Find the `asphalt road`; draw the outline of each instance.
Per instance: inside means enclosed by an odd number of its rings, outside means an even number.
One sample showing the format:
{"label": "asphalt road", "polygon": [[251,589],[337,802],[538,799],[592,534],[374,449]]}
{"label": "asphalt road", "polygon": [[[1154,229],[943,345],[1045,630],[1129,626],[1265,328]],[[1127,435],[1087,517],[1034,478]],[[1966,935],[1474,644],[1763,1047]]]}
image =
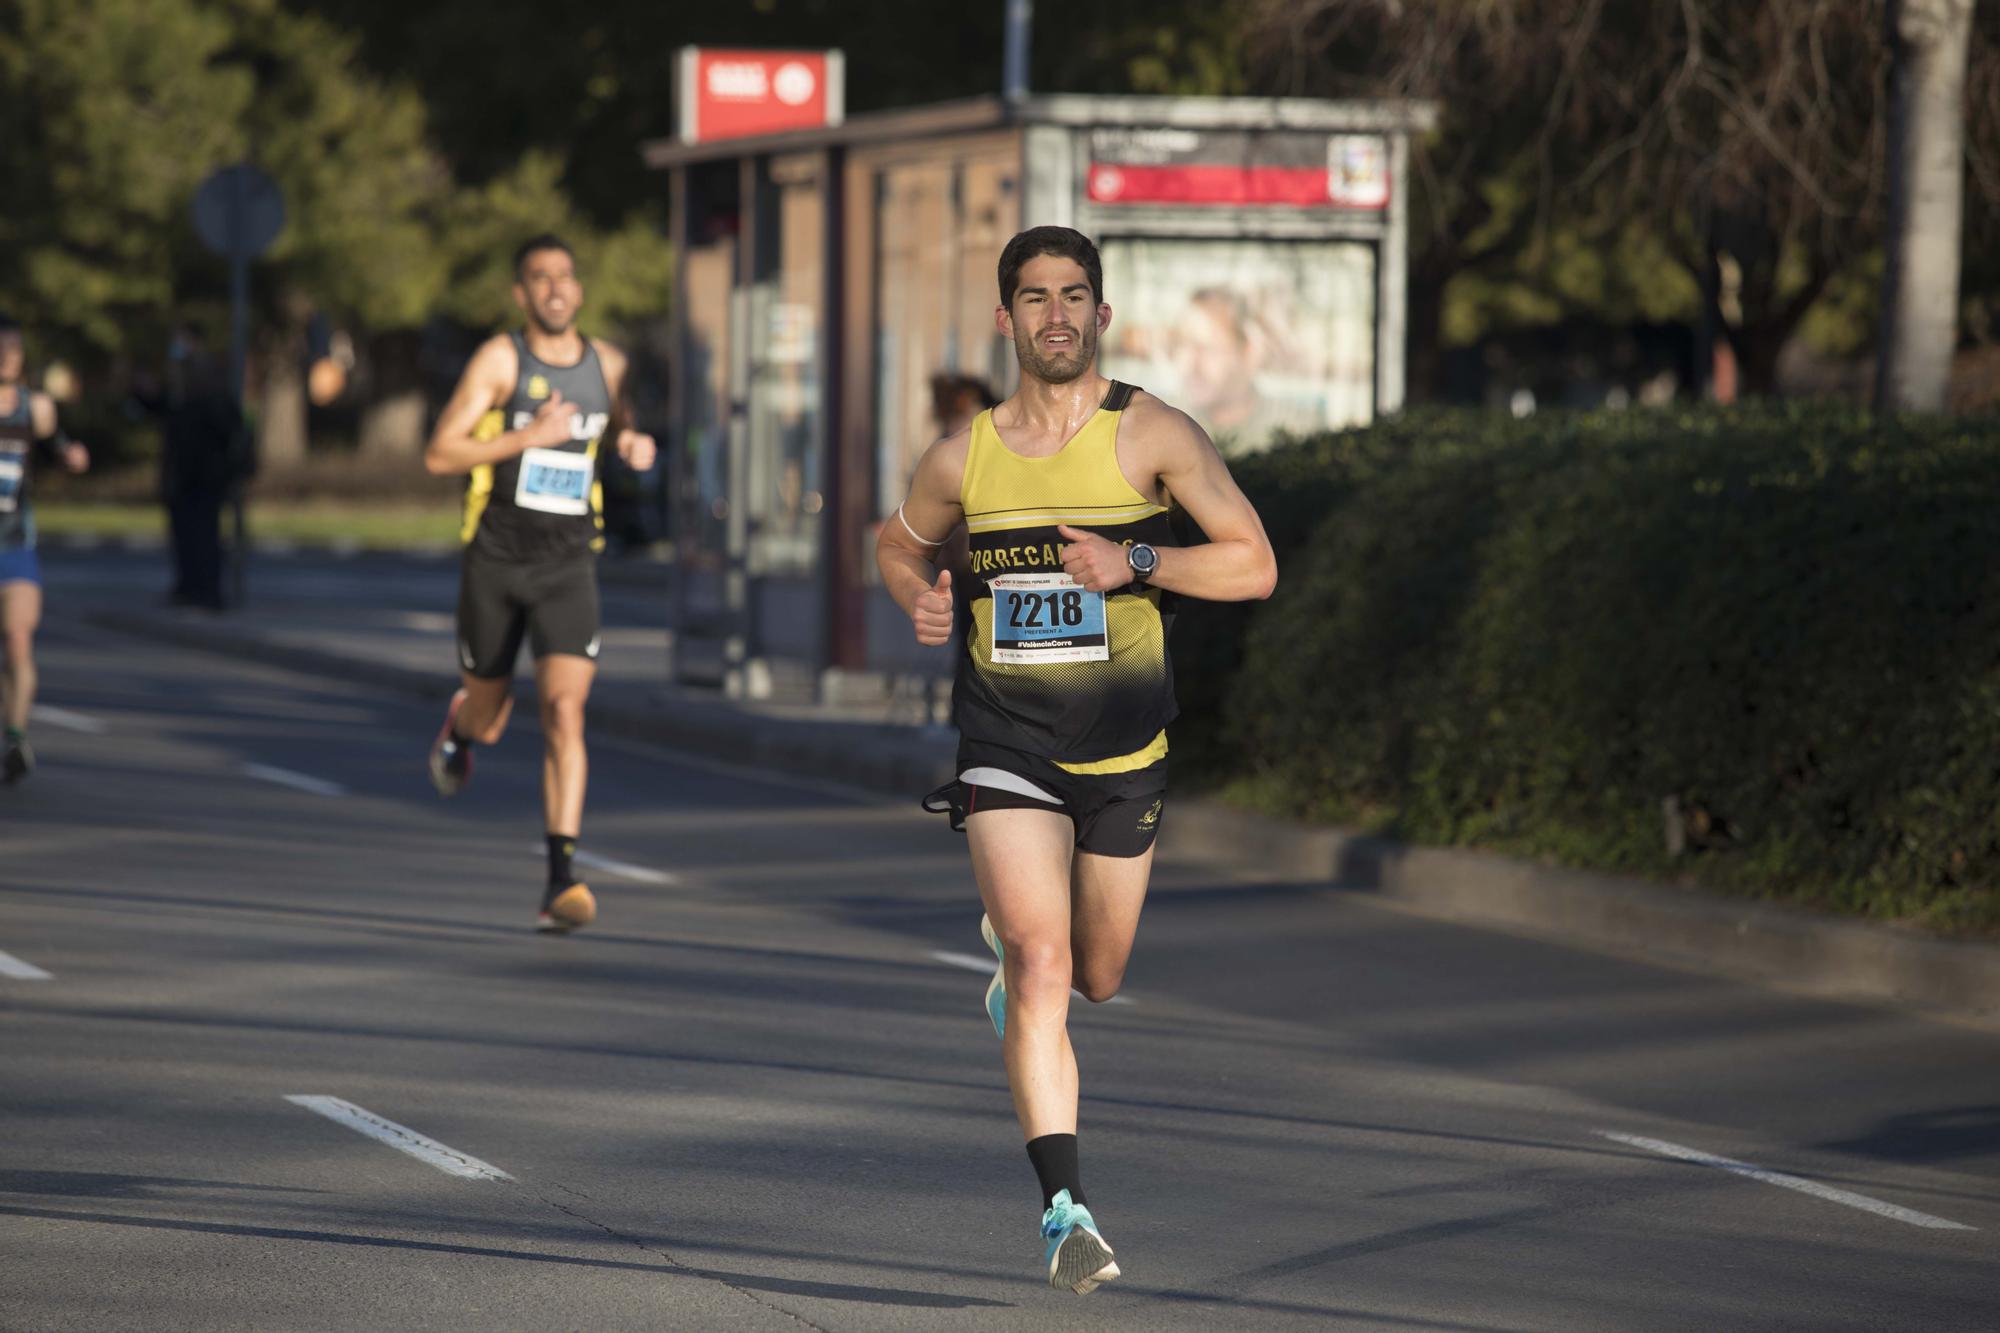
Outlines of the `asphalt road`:
{"label": "asphalt road", "polygon": [[[1085,1186],[1128,1276],[1085,1299],[1051,1291],[1039,1276],[1038,1200],[983,1009],[977,905],[959,838],[904,804],[599,741],[584,842],[601,923],[568,939],[530,931],[541,871],[533,726],[481,755],[473,788],[445,804],[422,773],[433,713],[367,689],[171,649],[85,627],[55,607],[43,641],[42,769],[0,798],[0,1321],[5,1329],[935,1329],[1064,1326],[1146,1329],[1988,1329],[2000,1327],[2000,1034],[1808,999],[1406,915],[1354,895],[1193,864],[1161,866],[1122,1004],[1078,1008]],[[317,1096],[361,1109],[340,1121],[291,1099]]]}

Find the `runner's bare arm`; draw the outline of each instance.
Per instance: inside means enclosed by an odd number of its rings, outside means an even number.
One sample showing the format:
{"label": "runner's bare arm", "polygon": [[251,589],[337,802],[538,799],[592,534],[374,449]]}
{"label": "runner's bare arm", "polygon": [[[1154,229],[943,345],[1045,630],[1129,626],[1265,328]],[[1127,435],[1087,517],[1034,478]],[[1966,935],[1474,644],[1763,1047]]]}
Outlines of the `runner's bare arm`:
{"label": "runner's bare arm", "polygon": [[886,587],[899,606],[911,616],[919,643],[934,647],[948,641],[953,624],[949,571],[937,571],[935,561],[944,540],[963,518],[960,489],[970,436],[970,427],[935,443],[919,461],[908,497],[880,526],[876,556]]}
{"label": "runner's bare arm", "polygon": [[592,339],[598,351],[613,405],[608,433],[621,460],[638,472],[652,467],[656,454],[656,442],[652,436],[635,428],[627,390],[628,384],[629,360],[619,347],[600,339]]}
{"label": "runner's bare arm", "polygon": [[73,473],[81,473],[88,470],[90,463],[89,451],[82,443],[68,439],[61,433],[55,401],[47,393],[36,391],[31,393],[29,401],[32,431],[38,445],[45,445],[65,469]]}
{"label": "runner's bare arm", "polygon": [[532,447],[553,447],[568,441],[571,406],[557,392],[544,402],[531,423],[521,430],[505,429],[495,437],[483,441],[475,436],[483,417],[506,402],[518,372],[518,360],[510,338],[491,338],[476,352],[439,419],[424,455],[425,470],[434,475],[463,475],[478,466],[502,461]]}
{"label": "runner's bare arm", "polygon": [[[1207,545],[1158,549],[1158,567],[1146,582],[1165,590],[1211,601],[1259,600],[1271,596],[1277,577],[1275,557],[1258,514],[1237,486],[1206,432],[1192,418],[1147,394],[1133,402],[1126,426],[1140,444],[1145,466],[1210,539]],[[1104,592],[1130,583],[1132,575],[1123,546],[1066,525],[1059,531],[1069,542],[1064,551],[1065,569],[1087,587]]]}

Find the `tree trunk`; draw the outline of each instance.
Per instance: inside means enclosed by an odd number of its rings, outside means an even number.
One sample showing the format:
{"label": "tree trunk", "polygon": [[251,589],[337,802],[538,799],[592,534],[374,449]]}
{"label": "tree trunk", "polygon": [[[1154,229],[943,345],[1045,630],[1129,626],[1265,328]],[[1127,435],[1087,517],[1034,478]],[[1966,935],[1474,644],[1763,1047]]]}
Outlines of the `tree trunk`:
{"label": "tree trunk", "polygon": [[302,340],[296,336],[277,336],[267,342],[262,356],[257,465],[261,474],[276,475],[297,471],[303,465],[308,450],[306,381],[302,369]]}
{"label": "tree trunk", "polygon": [[1939,411],[1944,407],[1957,328],[1964,148],[1965,90],[1973,0],[1890,0],[1886,13],[1892,68],[1887,170],[1889,184],[1882,322],[1876,393],[1877,410]]}
{"label": "tree trunk", "polygon": [[421,338],[416,331],[399,331],[372,336],[368,342],[369,399],[360,416],[358,448],[363,457],[394,463],[416,460],[425,446],[426,402],[419,358]]}
{"label": "tree trunk", "polygon": [[1441,402],[1445,396],[1444,351],[1442,344],[1442,312],[1445,288],[1443,283],[1430,280],[1427,275],[1413,274],[1410,282],[1406,316],[1406,377],[1405,402],[1409,407]]}

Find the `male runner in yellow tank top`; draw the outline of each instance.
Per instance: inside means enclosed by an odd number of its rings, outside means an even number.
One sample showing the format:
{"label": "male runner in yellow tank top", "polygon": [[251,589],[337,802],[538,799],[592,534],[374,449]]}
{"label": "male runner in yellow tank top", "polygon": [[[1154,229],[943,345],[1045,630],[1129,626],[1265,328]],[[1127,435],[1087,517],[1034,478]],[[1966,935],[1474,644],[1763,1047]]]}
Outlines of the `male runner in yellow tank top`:
{"label": "male runner in yellow tank top", "polygon": [[429,754],[429,770],[440,795],[456,795],[470,779],[473,745],[497,743],[511,716],[514,663],[524,639],[532,651],[544,746],[542,780],[549,870],[537,928],[557,934],[590,923],[597,913],[594,897],[572,868],[588,778],[583,713],[595,675],[599,636],[596,554],[603,544],[599,447],[607,443],[628,466],[643,472],[655,461],[655,440],[630,426],[625,354],[607,342],[586,337],[574,325],[583,297],[570,246],[546,233],[522,244],[515,254],[514,298],[527,318],[522,331],[494,336],[477,350],[438,421],[424,457],[428,472],[468,477],[457,634],[462,681]]}
{"label": "male runner in yellow tank top", "polygon": [[[962,520],[968,528],[970,626],[953,698],[961,738],[957,781],[935,793],[966,832],[986,914],[981,931],[1002,962],[987,995],[1029,1155],[1042,1185],[1044,1256],[1051,1285],[1085,1294],[1120,1271],[1080,1189],[1077,1147],[1078,1070],[1066,1029],[1071,988],[1097,1003],[1117,993],[1132,948],[1164,802],[1166,733],[1175,705],[1164,637],[1172,595],[1237,601],[1268,597],[1276,582],[1275,560],[1260,520],[1203,430],[1183,412],[1096,372],[1097,340],[1110,322],[1095,245],[1070,228],[1038,227],[1014,236],[1000,256],[997,328],[1014,341],[1022,377],[1017,393],[925,452],[904,505],[883,524],[876,554],[888,589],[911,618],[920,644],[945,645],[954,626],[951,574],[934,568],[938,547]],[[1177,504],[1210,539],[1205,546],[1174,547],[1166,515]]]}

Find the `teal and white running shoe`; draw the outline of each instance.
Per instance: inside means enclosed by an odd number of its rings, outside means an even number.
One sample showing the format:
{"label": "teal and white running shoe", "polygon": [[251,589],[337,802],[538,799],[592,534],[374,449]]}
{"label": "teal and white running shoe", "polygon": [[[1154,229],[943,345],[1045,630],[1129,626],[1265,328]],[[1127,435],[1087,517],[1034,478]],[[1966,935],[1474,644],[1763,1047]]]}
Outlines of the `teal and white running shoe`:
{"label": "teal and white running shoe", "polygon": [[981,922],[981,936],[1000,963],[987,989],[985,1000],[986,1008],[997,1035],[1004,1038],[1006,1014],[1006,1000],[1004,974],[1004,952],[1000,941],[992,926],[989,917],[983,914]]}
{"label": "teal and white running shoe", "polygon": [[1079,1294],[1088,1294],[1100,1284],[1122,1275],[1110,1248],[1098,1231],[1088,1207],[1073,1203],[1067,1189],[1056,1192],[1051,1206],[1044,1214],[1041,1230],[1046,1242],[1045,1261],[1048,1267],[1050,1285],[1057,1289],[1067,1288]]}

